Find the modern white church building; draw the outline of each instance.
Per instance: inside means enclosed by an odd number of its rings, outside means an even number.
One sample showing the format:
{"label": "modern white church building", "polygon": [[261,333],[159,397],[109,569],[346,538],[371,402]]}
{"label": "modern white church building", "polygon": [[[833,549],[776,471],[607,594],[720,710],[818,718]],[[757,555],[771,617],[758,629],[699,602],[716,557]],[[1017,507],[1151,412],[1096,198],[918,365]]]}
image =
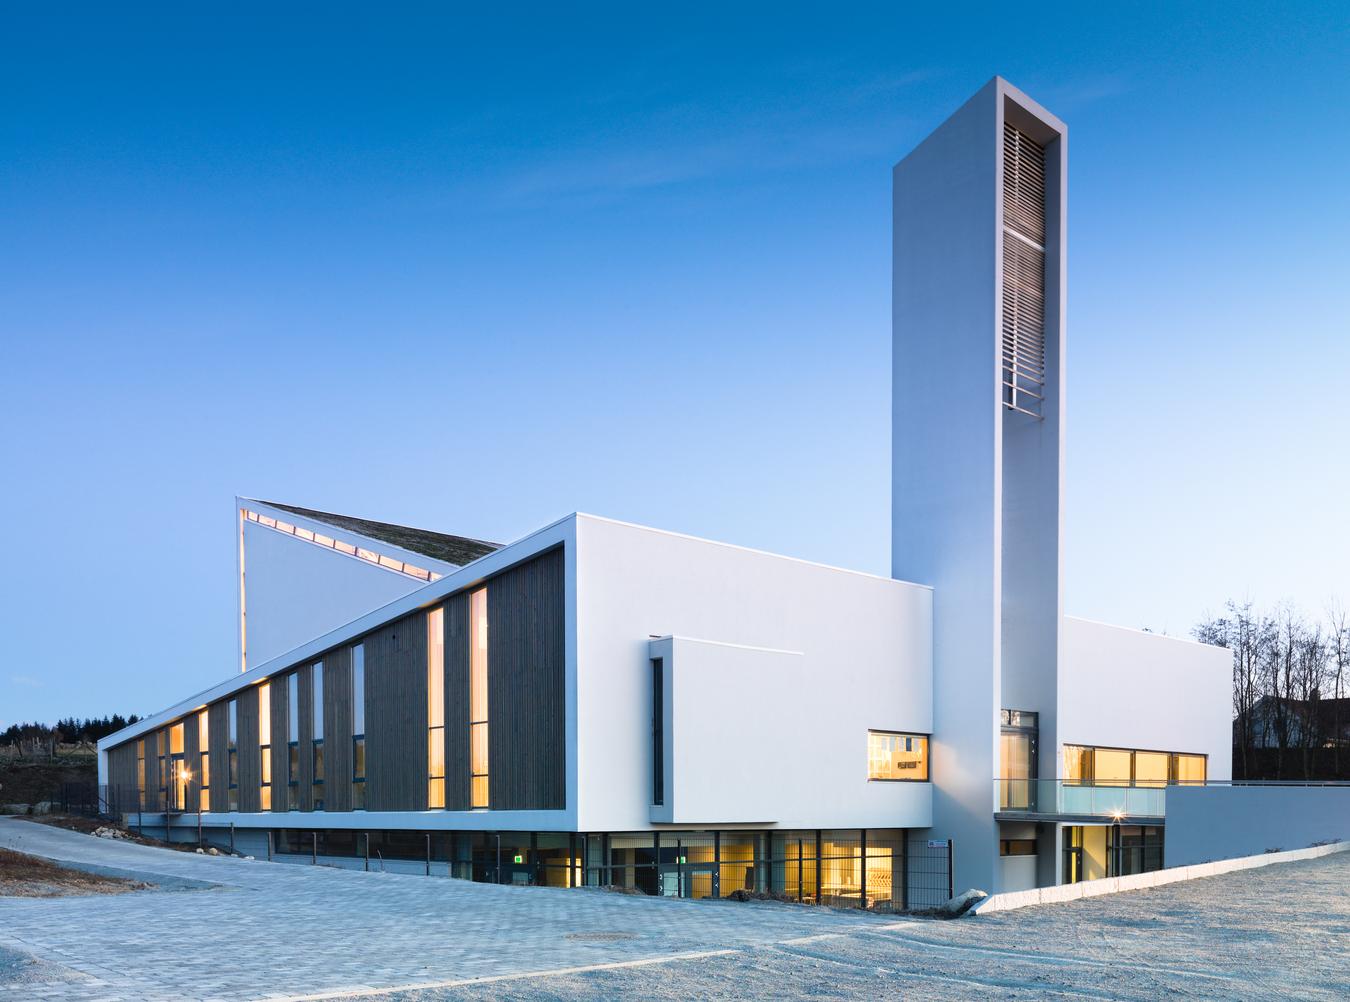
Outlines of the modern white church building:
{"label": "modern white church building", "polygon": [[576,513],[506,545],[238,497],[239,650],[232,677],[100,742],[100,777],[116,810],[177,837],[232,844],[246,852],[365,865],[370,858],[471,879],[566,886],[621,885],[665,895],[718,896],[743,888],[819,903],[895,910],[933,905],[965,887],[1009,891],[1160,868],[1167,858],[1167,796],[1177,786],[1230,779],[1229,651],[1065,616],[1063,580],[1067,129],[1054,115],[996,77],[893,169],[893,574],[882,577]]}

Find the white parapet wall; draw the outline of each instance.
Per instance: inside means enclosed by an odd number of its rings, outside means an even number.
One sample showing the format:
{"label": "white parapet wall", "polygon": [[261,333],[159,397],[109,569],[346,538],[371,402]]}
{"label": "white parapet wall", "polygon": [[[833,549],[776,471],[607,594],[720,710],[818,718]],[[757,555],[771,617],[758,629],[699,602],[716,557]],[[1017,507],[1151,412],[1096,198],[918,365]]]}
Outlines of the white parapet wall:
{"label": "white parapet wall", "polygon": [[1335,840],[1350,842],[1350,786],[1279,786],[1238,786],[1172,787],[1167,790],[1164,861],[1169,868],[1283,850],[1297,849]]}
{"label": "white parapet wall", "polygon": [[1215,876],[1277,864],[1317,858],[1350,850],[1350,841],[1332,844],[1166,869],[1120,877],[1114,877],[989,896],[978,903],[965,914],[974,916],[1038,905],[1058,903],[1125,891],[1145,889],[1198,878]]}

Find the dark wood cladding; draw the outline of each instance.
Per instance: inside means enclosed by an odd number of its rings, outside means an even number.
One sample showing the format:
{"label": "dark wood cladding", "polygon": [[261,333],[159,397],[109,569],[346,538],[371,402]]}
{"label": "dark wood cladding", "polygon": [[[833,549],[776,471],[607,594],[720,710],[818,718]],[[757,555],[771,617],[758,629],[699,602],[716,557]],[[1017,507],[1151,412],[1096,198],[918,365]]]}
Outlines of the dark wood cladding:
{"label": "dark wood cladding", "polygon": [[288,809],[287,795],[288,743],[288,674],[272,677],[270,684],[272,783],[272,811],[283,812]]}
{"label": "dark wood cladding", "polygon": [[420,610],[364,637],[367,804],[368,810],[427,810],[427,751],[426,616]]}
{"label": "dark wood cladding", "polygon": [[[496,810],[560,810],[566,807],[565,561],[560,547],[499,573],[478,587],[487,588],[490,809]],[[365,672],[366,808],[372,811],[418,811],[427,809],[427,612],[420,610],[363,636]],[[453,812],[470,809],[469,677],[471,596],[475,587],[444,600],[444,674],[445,808]],[[272,811],[290,810],[289,741],[299,745],[295,809],[313,812],[313,673],[314,661],[270,677]],[[261,757],[258,683],[209,705],[210,809],[220,814],[229,811],[228,703],[237,700],[237,795],[239,812],[260,812]],[[324,653],[324,809],[336,812],[353,810],[352,645]],[[129,811],[135,809],[137,783],[136,738],[109,750],[109,784],[124,789]],[[160,757],[169,727],[145,734],[145,811],[162,811]],[[196,810],[200,777],[197,710],[183,716],[185,764],[193,773],[185,808]],[[289,734],[289,679],[293,673],[298,681],[298,734]]]}
{"label": "dark wood cladding", "polygon": [[259,746],[259,686],[251,685],[237,694],[237,750],[238,772],[238,802],[240,812],[248,813],[260,811],[261,760]]}
{"label": "dark wood cladding", "polygon": [[196,812],[199,806],[199,785],[200,781],[199,756],[199,738],[196,713],[195,712],[180,720],[183,731],[184,766],[188,772],[189,779],[185,785],[183,811]]}
{"label": "dark wood cladding", "polygon": [[312,687],[313,665],[305,665],[298,670],[298,698],[299,710],[298,729],[299,733],[298,764],[297,810],[310,811],[314,808],[312,795],[313,773],[312,741],[313,737],[313,691]]}
{"label": "dark wood cladding", "polygon": [[488,639],[489,801],[492,810],[562,809],[565,805],[565,619],[563,550],[558,548],[506,571],[487,582]]}
{"label": "dark wood cladding", "polygon": [[445,807],[450,810],[468,810],[470,806],[469,684],[470,592],[461,592],[448,599],[444,606],[445,697]]}
{"label": "dark wood cladding", "polygon": [[352,790],[353,770],[351,680],[351,647],[344,647],[330,651],[325,655],[323,683],[324,717],[325,811],[349,811],[353,809]]}
{"label": "dark wood cladding", "polygon": [[108,789],[107,797],[110,809],[115,812],[136,811],[139,805],[137,777],[136,739],[108,750]]}
{"label": "dark wood cladding", "polygon": [[144,810],[154,812],[162,809],[161,786],[161,768],[159,760],[162,731],[157,730],[144,735],[145,749],[145,775]]}
{"label": "dark wood cladding", "polygon": [[219,813],[227,812],[229,807],[228,796],[228,700],[222,700],[210,705],[208,712],[208,732],[210,780],[209,794],[211,811]]}

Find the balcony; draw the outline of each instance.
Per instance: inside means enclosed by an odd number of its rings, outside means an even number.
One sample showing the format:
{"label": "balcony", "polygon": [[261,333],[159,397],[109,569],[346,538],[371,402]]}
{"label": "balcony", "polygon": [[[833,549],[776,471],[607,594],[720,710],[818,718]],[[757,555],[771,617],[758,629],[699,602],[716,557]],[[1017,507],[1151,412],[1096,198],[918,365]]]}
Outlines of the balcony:
{"label": "balcony", "polygon": [[1165,817],[1166,786],[1099,785],[1059,780],[995,780],[996,817],[1009,820],[1103,820],[1143,823],[1158,822]]}

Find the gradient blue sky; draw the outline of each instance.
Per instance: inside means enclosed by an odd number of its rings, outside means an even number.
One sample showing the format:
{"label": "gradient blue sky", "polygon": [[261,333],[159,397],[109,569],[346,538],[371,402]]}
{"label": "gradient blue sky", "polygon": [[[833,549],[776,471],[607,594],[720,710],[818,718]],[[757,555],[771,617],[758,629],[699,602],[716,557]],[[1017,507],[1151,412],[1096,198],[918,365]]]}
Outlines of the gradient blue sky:
{"label": "gradient blue sky", "polygon": [[235,492],[505,541],[578,509],[884,574],[889,566],[889,167],[996,72],[1062,116],[1071,126],[1067,611],[1180,634],[1231,595],[1318,609],[1334,594],[1350,601],[1349,321],[1350,8],[1338,3],[1021,6],[1016,17],[948,4],[942,16],[902,9],[614,7],[483,19],[440,9],[319,5],[189,11],[89,7],[48,16],[9,5],[0,18],[0,425],[5,476],[0,721],[153,710],[232,673],[235,654]]}

